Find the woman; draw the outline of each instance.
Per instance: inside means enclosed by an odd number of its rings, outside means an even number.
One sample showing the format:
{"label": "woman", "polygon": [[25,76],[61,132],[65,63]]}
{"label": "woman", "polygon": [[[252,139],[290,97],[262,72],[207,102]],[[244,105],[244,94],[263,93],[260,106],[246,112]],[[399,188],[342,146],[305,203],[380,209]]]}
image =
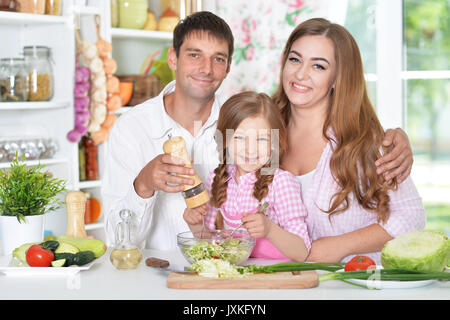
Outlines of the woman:
{"label": "woman", "polygon": [[379,175],[374,164],[384,151],[382,145],[384,131],[368,98],[359,49],[351,34],[343,27],[323,19],[311,19],[301,24],[291,33],[283,52],[280,85],[273,98],[281,110],[288,129],[288,151],[281,160],[282,167],[298,176],[302,184],[302,196],[308,212],[307,222],[310,235],[313,241],[308,261],[346,261],[356,254],[368,255],[380,263],[380,251],[386,242],[402,233],[423,228],[425,224],[425,212],[419,195],[410,177],[399,185],[395,179],[388,183]]}

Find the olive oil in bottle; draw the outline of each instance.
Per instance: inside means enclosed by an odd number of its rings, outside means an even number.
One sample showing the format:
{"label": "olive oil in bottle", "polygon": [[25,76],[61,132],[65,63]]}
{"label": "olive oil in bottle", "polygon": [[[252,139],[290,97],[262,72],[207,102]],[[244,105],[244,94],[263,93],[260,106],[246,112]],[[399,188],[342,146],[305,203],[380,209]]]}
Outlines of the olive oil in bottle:
{"label": "olive oil in bottle", "polygon": [[122,209],[119,214],[122,220],[117,226],[115,232],[116,242],[114,250],[110,253],[110,260],[113,265],[118,269],[135,269],[139,265],[142,260],[142,255],[138,247],[131,242],[130,231],[130,223],[132,212],[126,209]]}
{"label": "olive oil in bottle", "polygon": [[139,265],[142,260],[142,255],[138,248],[132,249],[114,249],[111,253],[110,260],[114,266],[118,269],[135,269]]}

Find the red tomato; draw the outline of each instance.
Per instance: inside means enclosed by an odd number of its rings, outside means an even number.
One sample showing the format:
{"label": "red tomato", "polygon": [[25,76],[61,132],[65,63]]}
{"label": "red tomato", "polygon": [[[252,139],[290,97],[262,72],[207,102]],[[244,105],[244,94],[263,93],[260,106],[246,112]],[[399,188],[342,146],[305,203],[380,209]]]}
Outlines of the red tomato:
{"label": "red tomato", "polygon": [[40,245],[32,245],[27,251],[26,256],[26,260],[29,266],[34,267],[49,267],[54,259],[54,255],[52,251],[45,249]]}
{"label": "red tomato", "polygon": [[345,271],[354,271],[361,270],[374,269],[376,266],[375,262],[370,258],[366,256],[355,256],[355,257],[345,264]]}

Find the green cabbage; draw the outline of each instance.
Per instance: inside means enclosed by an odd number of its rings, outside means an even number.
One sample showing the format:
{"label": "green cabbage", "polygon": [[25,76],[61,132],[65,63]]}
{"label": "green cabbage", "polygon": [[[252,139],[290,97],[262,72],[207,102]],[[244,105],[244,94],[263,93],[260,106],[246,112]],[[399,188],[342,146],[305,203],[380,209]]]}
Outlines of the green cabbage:
{"label": "green cabbage", "polygon": [[413,231],[399,236],[392,240],[387,242],[381,253],[381,263],[384,268],[402,268],[419,271],[428,272],[440,272],[444,270],[450,259],[450,241],[444,233],[431,230],[422,230],[420,231]]}
{"label": "green cabbage", "polygon": [[204,259],[197,261],[188,268],[193,271],[197,272],[200,276],[212,278],[227,278],[242,277],[243,275],[239,272],[235,266],[228,261],[220,259]]}

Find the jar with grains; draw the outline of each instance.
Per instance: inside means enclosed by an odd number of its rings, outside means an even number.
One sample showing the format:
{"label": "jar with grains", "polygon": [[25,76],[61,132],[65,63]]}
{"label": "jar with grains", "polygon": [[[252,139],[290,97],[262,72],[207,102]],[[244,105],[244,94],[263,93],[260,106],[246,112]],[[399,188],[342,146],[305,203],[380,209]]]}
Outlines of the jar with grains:
{"label": "jar with grains", "polygon": [[4,102],[27,101],[28,97],[29,90],[28,85],[28,74],[26,69],[25,60],[21,58],[4,58],[0,60],[0,101]]}
{"label": "jar with grains", "polygon": [[49,101],[53,96],[53,87],[54,83],[53,78],[53,72],[51,64],[51,52],[50,48],[43,46],[26,46],[23,53],[27,64],[29,83],[29,101]]}
{"label": "jar with grains", "polygon": [[24,13],[40,14],[44,14],[45,12],[45,4],[46,0],[16,0],[17,4],[18,4],[17,11]]}
{"label": "jar with grains", "polygon": [[45,14],[50,15],[57,15],[57,16],[61,15],[61,7],[62,1],[60,0],[46,0],[45,10]]}

